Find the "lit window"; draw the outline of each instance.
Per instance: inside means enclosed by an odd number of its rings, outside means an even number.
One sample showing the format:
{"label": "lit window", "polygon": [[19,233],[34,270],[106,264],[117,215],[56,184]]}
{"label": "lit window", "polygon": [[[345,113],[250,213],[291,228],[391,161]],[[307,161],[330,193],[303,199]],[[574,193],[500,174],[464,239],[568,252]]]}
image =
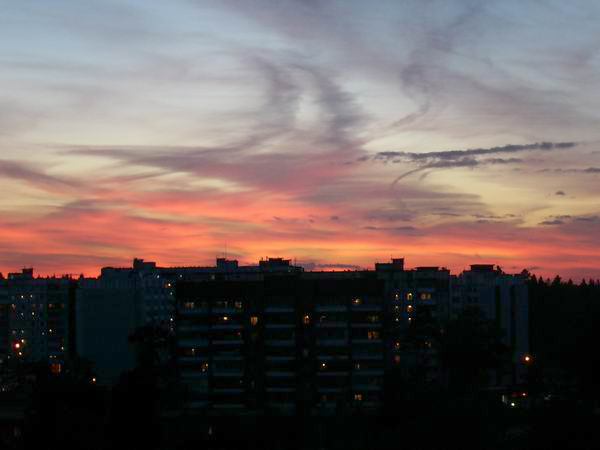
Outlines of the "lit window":
{"label": "lit window", "polygon": [[360,370],[361,366],[360,363],[356,363],[355,365],[355,369],[358,370]]}
{"label": "lit window", "polygon": [[195,302],[185,302],[184,304],[184,308],[187,309],[194,309],[195,307]]}
{"label": "lit window", "polygon": [[395,355],[394,359],[394,363],[397,364],[401,363],[400,362],[400,357],[399,355]]}
{"label": "lit window", "polygon": [[374,340],[379,339],[380,335],[378,331],[368,331],[368,339],[370,340]]}
{"label": "lit window", "polygon": [[52,363],[50,367],[53,374],[60,374],[62,368],[60,363]]}
{"label": "lit window", "polygon": [[420,294],[420,299],[423,300],[430,300],[432,298],[431,293],[428,293],[424,292]]}
{"label": "lit window", "polygon": [[363,397],[362,398],[362,394],[360,394],[356,393],[355,395],[354,393],[354,400],[357,401],[362,401]]}
{"label": "lit window", "polygon": [[320,367],[321,370],[326,370],[327,368],[327,364],[325,362],[321,362]]}
{"label": "lit window", "polygon": [[369,315],[367,319],[368,319],[369,322],[374,323],[378,322],[379,320],[379,316],[377,315]]}
{"label": "lit window", "polygon": [[236,301],[234,304],[235,308],[240,309],[242,309],[243,305],[241,301]]}
{"label": "lit window", "polygon": [[355,305],[360,305],[362,302],[360,298],[356,298],[352,300],[352,303]]}
{"label": "lit window", "polygon": [[407,308],[408,311],[411,312],[413,308],[413,307],[412,305],[408,305]]}
{"label": "lit window", "polygon": [[227,316],[222,316],[222,321],[225,322],[229,321],[229,317]]}
{"label": "lit window", "polygon": [[92,383],[96,383],[97,380],[96,377],[92,377],[91,381]]}
{"label": "lit window", "polygon": [[208,371],[209,365],[209,364],[205,362],[201,366],[201,371],[204,372]]}
{"label": "lit window", "polygon": [[310,324],[310,316],[307,314],[303,316],[303,323],[306,325]]}
{"label": "lit window", "polygon": [[400,349],[401,345],[400,342],[395,342],[394,347],[396,349]]}
{"label": "lit window", "polygon": [[258,317],[256,316],[251,316],[250,321],[250,322],[252,326],[256,326],[258,323]]}
{"label": "lit window", "polygon": [[413,299],[413,293],[410,293],[410,292],[406,294],[406,300],[408,301],[412,301]]}

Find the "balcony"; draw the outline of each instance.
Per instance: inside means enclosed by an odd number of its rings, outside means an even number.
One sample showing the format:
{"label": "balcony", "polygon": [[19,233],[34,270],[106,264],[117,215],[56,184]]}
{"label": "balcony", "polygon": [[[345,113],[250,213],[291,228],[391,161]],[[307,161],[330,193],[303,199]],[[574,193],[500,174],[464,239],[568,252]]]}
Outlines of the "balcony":
{"label": "balcony", "polygon": [[232,329],[234,330],[238,330],[243,328],[243,325],[239,323],[230,323],[228,324],[215,324],[210,327],[214,330],[228,330]]}
{"label": "balcony", "polygon": [[264,309],[265,313],[294,313],[296,309],[292,306],[270,306]]}
{"label": "balcony", "polygon": [[178,327],[178,331],[181,332],[189,332],[202,331],[206,331],[210,330],[210,326],[206,325],[195,325],[183,324]]}
{"label": "balcony", "polygon": [[183,339],[178,342],[178,347],[181,348],[204,347],[206,347],[209,345],[209,341],[206,339]]}
{"label": "balcony", "polygon": [[212,343],[214,345],[225,345],[229,346],[242,345],[244,340],[240,339],[227,339],[225,340],[213,340]]}
{"label": "balcony", "polygon": [[383,308],[382,304],[361,304],[357,305],[353,303],[351,307],[352,311],[381,311],[384,309]]}
{"label": "balcony", "polygon": [[353,339],[352,342],[354,344],[366,344],[381,345],[383,341],[380,339]]}
{"label": "balcony", "polygon": [[289,347],[297,345],[295,339],[291,339],[285,340],[283,339],[279,340],[275,340],[271,339],[273,340],[266,340],[265,343],[267,346],[282,347]]}
{"label": "balcony", "polygon": [[360,353],[352,354],[352,359],[355,360],[380,360],[384,358],[384,354],[383,350],[379,353]]}
{"label": "balcony", "polygon": [[209,309],[207,308],[180,308],[179,311],[179,315],[183,317],[207,314],[209,313]]}
{"label": "balcony", "polygon": [[354,390],[361,391],[369,391],[371,392],[376,391],[380,391],[382,390],[382,386],[377,385],[365,384],[361,384],[355,383],[353,380],[352,386]]}
{"label": "balcony", "polygon": [[329,322],[326,321],[322,322],[318,322],[315,324],[316,328],[346,328],[348,327],[348,323],[347,321],[343,321]]}
{"label": "balcony", "polygon": [[241,394],[245,392],[245,390],[241,388],[214,388],[212,389],[213,393],[233,394]]}
{"label": "balcony", "polygon": [[242,309],[237,308],[233,307],[215,307],[211,310],[213,314],[225,313],[230,314],[238,314],[242,313]]}
{"label": "balcony", "polygon": [[244,359],[244,357],[238,354],[226,355],[221,354],[217,356],[213,356],[212,360],[215,361],[239,361]]}
{"label": "balcony", "polygon": [[212,373],[214,377],[235,377],[239,378],[243,377],[243,371],[240,369],[235,370],[225,369],[213,369]]}
{"label": "balcony", "polygon": [[342,371],[339,370],[335,371],[321,371],[317,373],[318,376],[329,377],[344,377],[348,376],[349,372],[350,371]]}
{"label": "balcony", "polygon": [[318,312],[346,312],[348,309],[346,305],[316,305],[315,307],[315,311]]}
{"label": "balcony", "polygon": [[353,377],[360,376],[381,376],[385,373],[383,369],[354,369],[353,372]]}
{"label": "balcony", "polygon": [[294,377],[296,376],[295,372],[289,371],[267,371],[266,374],[269,377]]}
{"label": "balcony", "polygon": [[320,339],[316,341],[317,346],[327,347],[348,346],[350,340],[346,339]]}
{"label": "balcony", "polygon": [[296,387],[267,387],[265,392],[276,393],[291,393],[296,391]]}

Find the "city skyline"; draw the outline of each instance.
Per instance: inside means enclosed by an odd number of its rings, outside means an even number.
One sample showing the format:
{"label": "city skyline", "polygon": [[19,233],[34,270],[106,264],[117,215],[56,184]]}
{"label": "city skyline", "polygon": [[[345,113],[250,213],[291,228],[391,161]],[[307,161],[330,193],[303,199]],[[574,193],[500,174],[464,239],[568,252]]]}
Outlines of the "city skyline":
{"label": "city skyline", "polygon": [[7,2],[0,18],[0,240],[0,272],[6,274],[32,265],[42,275],[69,273],[96,276],[103,266],[129,266],[134,256],[158,262],[161,266],[210,265],[219,254],[246,264],[267,256],[286,257],[315,268],[359,269],[393,257],[405,257],[410,266],[446,266],[455,274],[476,263],[497,264],[510,274],[525,269],[543,277],[600,278],[600,54],[597,45],[600,5],[592,1],[565,2],[383,1],[371,6],[359,1],[178,1],[161,4],[133,0],[73,3],[61,0],[47,4],[33,1]]}

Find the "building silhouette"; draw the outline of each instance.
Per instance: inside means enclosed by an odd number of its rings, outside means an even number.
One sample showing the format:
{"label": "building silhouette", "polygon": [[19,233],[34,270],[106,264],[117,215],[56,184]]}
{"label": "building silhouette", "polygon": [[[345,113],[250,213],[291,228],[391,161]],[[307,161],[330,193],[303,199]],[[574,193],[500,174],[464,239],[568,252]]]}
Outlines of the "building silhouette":
{"label": "building silhouette", "polygon": [[[275,412],[283,414],[316,414],[379,411],[385,398],[386,377],[420,365],[423,377],[435,378],[440,369],[436,361],[433,339],[445,322],[457,318],[467,308],[478,308],[484,319],[494,322],[503,332],[503,341],[511,350],[511,367],[507,370],[495,370],[490,375],[490,385],[518,384],[524,381],[520,360],[528,352],[527,289],[525,277],[505,274],[492,266],[475,265],[459,276],[452,276],[446,268],[422,267],[405,271],[403,259],[376,264],[375,270],[335,272],[307,272],[290,265],[290,261],[278,259],[261,262],[260,271],[248,273],[214,273],[208,279],[179,281],[176,289],[177,307],[176,320],[178,378],[188,389],[188,408],[212,413],[257,412]],[[414,331],[417,322],[431,325]]]}
{"label": "building silhouette", "polygon": [[[52,371],[58,374],[63,368],[65,361],[73,350],[74,329],[72,322],[72,310],[76,285],[74,280],[68,277],[34,278],[33,269],[24,269],[19,273],[9,273],[7,279],[0,279],[0,363],[4,368],[11,367],[17,362],[33,362],[44,361],[49,363]],[[8,389],[7,383],[11,384],[4,370],[3,389]]]}

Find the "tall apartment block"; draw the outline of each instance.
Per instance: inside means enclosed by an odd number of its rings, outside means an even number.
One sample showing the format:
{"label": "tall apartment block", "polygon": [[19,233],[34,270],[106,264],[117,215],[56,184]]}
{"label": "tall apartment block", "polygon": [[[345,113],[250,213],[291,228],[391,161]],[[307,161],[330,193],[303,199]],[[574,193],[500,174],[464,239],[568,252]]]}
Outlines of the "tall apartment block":
{"label": "tall apartment block", "polygon": [[65,361],[72,349],[69,348],[73,340],[73,328],[69,320],[75,292],[75,281],[67,277],[59,278],[34,278],[32,269],[23,269],[21,273],[9,273],[7,279],[0,278],[0,364],[8,364],[12,360],[31,362],[48,361],[53,372],[60,373]]}
{"label": "tall apartment block", "polygon": [[79,355],[94,362],[99,383],[112,384],[124,370],[132,369],[136,364],[136,355],[128,339],[137,328],[147,325],[155,325],[174,329],[175,311],[175,284],[183,280],[211,280],[218,276],[235,276],[232,274],[251,274],[264,270],[259,266],[238,266],[237,261],[230,261],[218,257],[216,266],[200,267],[157,267],[156,263],[134,258],[132,267],[124,268],[103,267],[99,277],[82,279],[78,282],[76,309],[77,348]]}
{"label": "tall apartment block", "polygon": [[[392,368],[408,369],[416,364],[434,360],[431,336],[426,333],[407,333],[415,319],[425,317],[439,323],[449,320],[467,305],[479,305],[487,319],[497,320],[502,327],[509,327],[516,354],[527,350],[527,333],[517,328],[527,327],[527,293],[524,279],[505,275],[491,267],[478,266],[458,277],[439,267],[421,267],[405,271],[403,259],[377,264],[374,270],[335,272],[305,272],[284,259],[262,261],[259,270],[246,273],[213,274],[209,279],[180,281],[176,286],[177,310],[175,321],[178,345],[177,361],[180,380],[188,388],[189,408],[214,412],[261,411],[288,414],[321,414],[343,411],[376,411],[382,404],[385,393],[384,383]],[[424,374],[435,371],[436,367],[425,367]],[[491,297],[495,308],[488,308]]]}

